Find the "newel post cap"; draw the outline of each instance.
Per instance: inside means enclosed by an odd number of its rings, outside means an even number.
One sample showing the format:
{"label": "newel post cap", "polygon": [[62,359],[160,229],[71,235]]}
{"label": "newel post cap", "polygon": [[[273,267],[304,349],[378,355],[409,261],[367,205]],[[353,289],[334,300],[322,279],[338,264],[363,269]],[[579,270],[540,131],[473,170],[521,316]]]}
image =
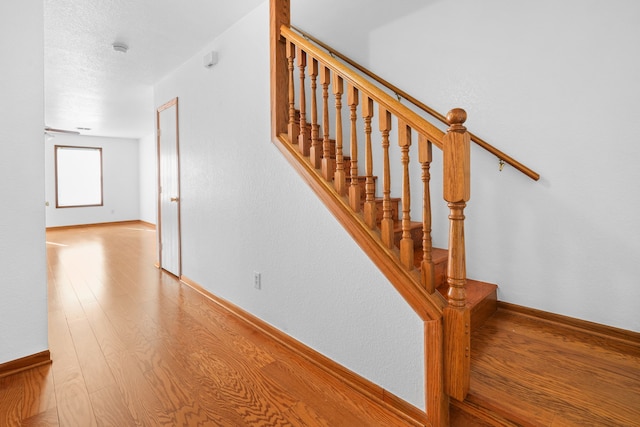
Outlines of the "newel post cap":
{"label": "newel post cap", "polygon": [[465,110],[461,108],[454,108],[448,112],[446,118],[447,122],[450,126],[448,130],[456,132],[462,132],[466,131],[466,127],[462,125],[467,120],[467,114]]}

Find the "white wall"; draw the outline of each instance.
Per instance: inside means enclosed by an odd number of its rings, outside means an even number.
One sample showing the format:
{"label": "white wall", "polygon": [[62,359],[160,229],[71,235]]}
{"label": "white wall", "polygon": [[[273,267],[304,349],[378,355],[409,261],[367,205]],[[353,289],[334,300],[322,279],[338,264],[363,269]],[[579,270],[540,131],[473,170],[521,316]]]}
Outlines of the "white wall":
{"label": "white wall", "polygon": [[[159,106],[175,97],[179,97],[180,127],[183,274],[213,293],[238,305],[324,354],[419,407],[424,407],[423,334],[421,322],[296,173],[270,141],[268,3],[265,2],[155,87],[155,105]],[[219,62],[212,70],[202,67],[202,55],[213,49],[219,52]],[[253,288],[253,271],[262,273],[262,291]]]}
{"label": "white wall", "polygon": [[139,214],[139,219],[152,224],[156,224],[157,218],[156,212],[157,208],[157,144],[155,134],[149,134],[139,140]]}
{"label": "white wall", "polygon": [[[347,38],[339,48],[348,52],[369,49],[370,68],[442,112],[457,106],[467,109],[469,129],[541,173],[542,179],[535,183],[508,166],[501,174],[496,159],[483,151],[473,149],[472,196],[467,213],[468,276],[500,284],[501,300],[640,332],[639,304],[640,300],[640,225],[636,213],[640,205],[640,169],[637,165],[640,152],[635,124],[640,114],[640,59],[638,45],[640,38],[640,3],[631,0],[601,1],[506,1],[441,0],[370,32],[369,46],[350,45]],[[435,233],[442,244],[446,230],[440,229]]]}
{"label": "white wall", "polygon": [[2,76],[0,82],[0,115],[2,122],[0,129],[0,197],[2,201],[0,212],[0,329],[0,364],[44,351],[48,348],[47,327],[47,299],[44,218],[44,164],[42,147],[44,102],[43,95],[43,2],[1,2],[0,7],[0,56],[2,63]]}
{"label": "white wall", "polygon": [[[134,139],[111,138],[77,135],[56,134],[54,138],[45,141],[46,200],[49,204],[46,209],[46,227],[126,221],[140,219],[140,198],[139,147],[138,140]],[[55,197],[54,145],[62,145],[96,147],[102,147],[103,175],[103,206],[64,208],[56,208]]]}

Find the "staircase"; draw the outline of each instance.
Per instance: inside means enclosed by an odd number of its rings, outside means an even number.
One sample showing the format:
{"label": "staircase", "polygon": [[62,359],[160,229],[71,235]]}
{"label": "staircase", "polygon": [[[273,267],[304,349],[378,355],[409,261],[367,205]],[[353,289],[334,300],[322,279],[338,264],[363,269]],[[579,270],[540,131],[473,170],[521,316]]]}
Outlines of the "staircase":
{"label": "staircase", "polygon": [[[289,26],[289,0],[271,0],[272,141],[424,323],[425,349],[426,414],[416,410],[400,409],[422,425],[451,426],[639,425],[640,413],[640,335],[601,327],[498,302],[496,285],[466,278],[464,211],[470,195],[470,144],[471,140],[536,181],[539,175],[465,130],[466,112],[454,108],[444,117],[335,51],[306,34]],[[443,198],[449,209],[449,236],[447,249],[431,247],[431,199],[440,203]],[[355,68],[449,126],[444,132],[354,71]],[[431,197],[430,174],[433,147],[443,151],[443,197]],[[412,212],[411,200],[422,200],[421,213]],[[393,195],[391,182],[402,184],[402,190]],[[351,65],[345,67],[335,56]],[[417,139],[417,151],[411,148]]]}
{"label": "staircase", "polygon": [[[310,183],[321,183],[324,190],[317,190],[320,196],[326,198],[328,193],[344,207],[350,211],[350,219],[360,225],[365,224],[380,242],[384,219],[391,222],[391,253],[395,259],[399,261],[401,243],[405,235],[409,237],[412,250],[411,267],[419,278],[423,273],[422,269],[427,265],[433,274],[432,285],[435,291],[434,297],[446,304],[450,288],[447,278],[448,265],[450,257],[449,250],[431,247],[425,243],[424,223],[415,221],[402,222],[403,211],[402,197],[394,197],[390,194],[386,197],[375,197],[379,192],[378,184],[381,180],[376,175],[357,175],[352,180],[352,172],[357,171],[353,166],[351,157],[341,154],[341,144],[334,139],[326,139],[323,156],[328,158],[328,167],[313,157],[314,147],[320,146],[319,137],[322,133],[322,126],[305,120],[305,113],[296,108],[293,115],[294,119],[288,135],[281,135],[281,149]],[[466,294],[465,307],[469,314],[471,333],[479,329],[485,321],[495,313],[497,308],[497,285],[466,279]],[[339,167],[344,173],[344,183],[338,185],[335,181]],[[425,247],[429,253],[429,263],[425,264]],[[343,187],[343,196],[336,191],[337,187]],[[351,194],[356,194],[357,204],[351,200]],[[373,220],[373,224],[369,225],[367,219],[368,214]],[[326,200],[329,208],[333,210],[331,203]],[[459,408],[457,414],[464,413]]]}
{"label": "staircase", "polygon": [[[442,130],[303,37],[289,26],[289,4],[287,0],[271,0],[271,16],[272,140],[278,148],[424,323],[425,349],[426,412],[428,423],[435,426],[449,425],[449,405],[451,400],[464,401],[469,389],[471,366],[471,336],[496,310],[496,285],[466,278],[464,211],[470,196],[470,136],[465,127],[466,113],[461,109],[452,109],[446,117],[447,131]],[[449,213],[449,233],[447,249],[432,247],[432,195],[430,171],[433,147],[442,150],[443,178],[442,197],[433,197],[438,203],[446,202]],[[417,210],[412,201],[422,201],[422,208]]]}
{"label": "staircase", "polygon": [[[272,132],[276,145],[424,323],[425,335],[427,399],[427,419],[433,425],[448,425],[450,398],[463,401],[469,389],[470,371],[470,332],[495,311],[496,286],[470,280],[466,278],[464,232],[464,209],[469,198],[470,137],[463,124],[467,114],[461,109],[453,109],[448,116],[449,130],[444,132],[307,41],[288,26],[289,5],[286,0],[272,0]],[[449,206],[449,241],[447,250],[432,248],[430,169],[433,145],[442,150],[444,163],[443,197]],[[419,215],[411,212],[411,196],[424,202]],[[402,184],[401,194],[391,195],[392,179]],[[411,162],[413,140],[417,136],[418,162]],[[399,153],[400,163],[392,163],[393,152]],[[382,172],[381,180],[373,174],[375,167]],[[421,173],[416,183],[416,170]]]}

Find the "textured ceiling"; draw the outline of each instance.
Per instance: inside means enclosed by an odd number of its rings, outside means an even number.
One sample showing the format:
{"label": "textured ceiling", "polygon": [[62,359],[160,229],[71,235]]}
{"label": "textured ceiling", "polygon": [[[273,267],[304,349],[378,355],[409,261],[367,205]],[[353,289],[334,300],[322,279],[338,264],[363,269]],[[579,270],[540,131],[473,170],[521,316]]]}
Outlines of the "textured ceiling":
{"label": "textured ceiling", "polygon": [[[92,129],[81,133],[91,135],[138,138],[153,132],[154,120],[152,85],[196,53],[240,18],[259,5],[263,0],[45,0],[45,126],[73,130],[79,127]],[[130,50],[125,54],[114,51],[111,44],[116,41],[125,42]]]}

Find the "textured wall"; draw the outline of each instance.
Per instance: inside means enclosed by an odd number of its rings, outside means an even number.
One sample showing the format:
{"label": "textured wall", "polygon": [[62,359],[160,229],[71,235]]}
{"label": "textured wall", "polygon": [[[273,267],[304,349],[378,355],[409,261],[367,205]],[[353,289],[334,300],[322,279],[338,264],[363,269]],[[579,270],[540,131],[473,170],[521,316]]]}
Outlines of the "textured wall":
{"label": "textured wall", "polygon": [[44,166],[42,146],[43,140],[43,2],[1,2],[0,7],[0,56],[2,60],[2,77],[0,81],[0,115],[2,122],[0,129],[0,196],[1,202],[0,221],[0,364],[44,351],[48,348],[47,331],[47,300],[44,219]]}
{"label": "textured wall", "polygon": [[[468,109],[468,128],[539,172],[543,178],[535,183],[508,166],[500,174],[496,158],[476,148],[472,153],[472,194],[467,213],[468,274],[472,277],[498,283],[502,300],[640,332],[638,311],[640,266],[640,224],[635,213],[640,206],[637,130],[634,125],[640,115],[640,60],[637,43],[640,38],[640,3],[629,0],[603,1],[541,1],[531,2],[450,0],[433,2],[407,16],[370,31],[369,46],[354,46],[344,39],[346,52],[368,49],[371,68],[441,112],[457,106]],[[441,245],[446,231],[442,226],[434,231]]]}
{"label": "textured wall", "polygon": [[[424,407],[423,342],[421,322],[270,142],[268,6],[266,2],[156,86],[156,107],[179,96],[180,126],[183,274],[212,292],[242,307],[306,344],[418,406]],[[202,56],[212,49],[219,52],[219,63],[210,70],[202,67]],[[262,290],[254,290],[253,271],[262,273]]]}

